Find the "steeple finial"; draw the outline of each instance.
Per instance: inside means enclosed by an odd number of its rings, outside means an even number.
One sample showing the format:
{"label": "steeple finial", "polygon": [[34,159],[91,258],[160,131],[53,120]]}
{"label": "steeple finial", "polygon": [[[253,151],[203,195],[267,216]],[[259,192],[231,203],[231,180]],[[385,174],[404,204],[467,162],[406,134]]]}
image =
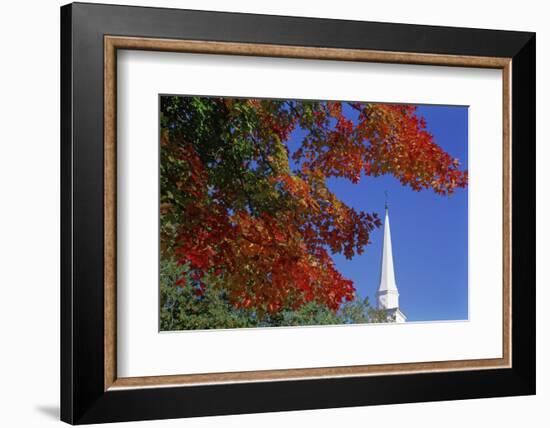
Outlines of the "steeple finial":
{"label": "steeple finial", "polygon": [[384,191],[385,197],[385,210],[387,211],[389,207],[388,202],[388,191],[386,190]]}

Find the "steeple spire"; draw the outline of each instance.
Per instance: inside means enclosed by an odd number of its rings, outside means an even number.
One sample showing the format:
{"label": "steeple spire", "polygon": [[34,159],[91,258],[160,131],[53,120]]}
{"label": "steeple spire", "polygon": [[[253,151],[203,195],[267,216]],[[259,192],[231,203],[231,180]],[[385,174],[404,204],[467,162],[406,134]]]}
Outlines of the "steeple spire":
{"label": "steeple spire", "polygon": [[384,234],[382,251],[381,266],[380,281],[377,293],[376,292],[378,307],[380,309],[386,309],[394,318],[398,322],[404,322],[406,318],[399,309],[399,294],[395,278],[394,266],[389,216],[387,196],[387,192],[385,192],[386,199],[385,204]]}
{"label": "steeple spire", "polygon": [[[391,236],[388,207],[386,202],[385,214],[383,246],[382,250],[381,271],[378,293],[379,294],[390,291],[398,296],[397,286],[395,279],[394,266],[392,248]],[[396,297],[395,301],[395,305],[388,305],[392,302],[386,302],[386,307],[389,308],[398,306],[398,301]]]}

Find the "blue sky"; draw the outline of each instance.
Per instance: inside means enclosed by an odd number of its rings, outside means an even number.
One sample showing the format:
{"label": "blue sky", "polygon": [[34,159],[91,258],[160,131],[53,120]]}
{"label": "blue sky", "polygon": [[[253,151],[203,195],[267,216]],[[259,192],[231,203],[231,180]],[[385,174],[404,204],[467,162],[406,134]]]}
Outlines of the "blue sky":
{"label": "blue sky", "polygon": [[[328,184],[331,190],[343,201],[354,208],[368,212],[378,212],[383,219],[385,198],[384,191],[388,193],[394,262],[397,285],[400,293],[400,307],[410,321],[461,320],[468,318],[467,248],[468,244],[468,189],[459,189],[451,196],[441,196],[428,189],[417,193],[403,186],[393,176],[363,177],[357,185],[343,179],[330,179]],[[426,106],[418,106],[417,114],[426,118],[427,128],[434,137],[436,143],[467,167],[468,157],[468,108],[460,106]],[[383,234],[382,226],[371,235],[372,244],[367,246],[364,253],[348,260],[338,254],[333,256],[336,266],[344,276],[353,280],[358,294],[362,297],[369,296],[371,302],[375,303],[375,294],[378,287]],[[301,131],[295,131],[288,146],[293,147],[301,136]]]}

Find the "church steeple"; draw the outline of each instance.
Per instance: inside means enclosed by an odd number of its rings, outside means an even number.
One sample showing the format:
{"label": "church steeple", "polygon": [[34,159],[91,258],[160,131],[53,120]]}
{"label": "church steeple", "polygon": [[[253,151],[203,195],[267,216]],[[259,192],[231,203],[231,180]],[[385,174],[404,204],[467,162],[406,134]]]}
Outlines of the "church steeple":
{"label": "church steeple", "polygon": [[393,258],[388,206],[386,194],[385,210],[384,231],[381,265],[380,281],[377,293],[376,292],[378,308],[388,310],[389,315],[393,317],[396,322],[404,322],[406,318],[399,308],[399,294],[395,278],[394,265]]}

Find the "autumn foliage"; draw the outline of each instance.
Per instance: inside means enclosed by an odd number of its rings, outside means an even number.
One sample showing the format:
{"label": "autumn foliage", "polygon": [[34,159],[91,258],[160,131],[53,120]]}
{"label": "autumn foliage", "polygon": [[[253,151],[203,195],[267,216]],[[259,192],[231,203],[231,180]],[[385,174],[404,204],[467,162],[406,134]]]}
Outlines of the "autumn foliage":
{"label": "autumn foliage", "polygon": [[[161,97],[161,250],[172,256],[186,269],[176,282],[179,287],[191,287],[199,297],[209,287],[222,287],[227,291],[228,299],[237,308],[253,308],[259,316],[315,302],[336,311],[343,302],[352,300],[355,290],[352,281],[343,277],[333,263],[331,255],[339,253],[349,259],[363,252],[372,230],[381,224],[377,214],[358,211],[342,202],[328,187],[327,179],[337,176],[358,184],[362,176],[393,175],[403,184],[415,190],[430,189],[441,195],[451,194],[455,188],[467,186],[467,172],[460,169],[459,163],[437,145],[411,105],[192,97]],[[302,139],[291,147],[291,136],[298,130]]]}

